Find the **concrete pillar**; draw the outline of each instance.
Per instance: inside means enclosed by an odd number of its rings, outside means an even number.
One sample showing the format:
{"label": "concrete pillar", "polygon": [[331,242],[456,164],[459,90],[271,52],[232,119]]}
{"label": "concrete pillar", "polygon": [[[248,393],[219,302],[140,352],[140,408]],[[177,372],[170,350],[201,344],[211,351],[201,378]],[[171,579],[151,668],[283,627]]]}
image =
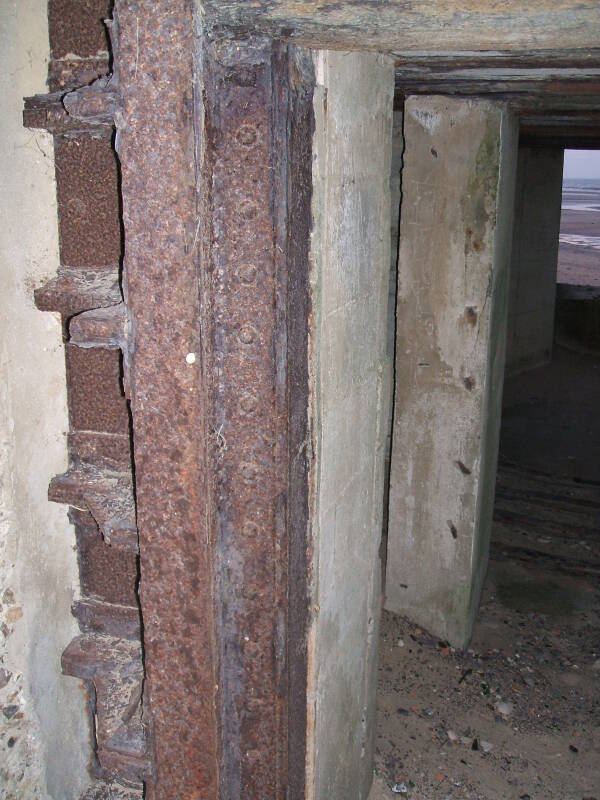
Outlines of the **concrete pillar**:
{"label": "concrete pillar", "polygon": [[312,564],[312,620],[308,649],[308,758],[307,799],[344,798],[359,800],[368,796],[372,776],[378,627],[381,603],[381,572],[378,552],[381,539],[385,451],[392,363],[386,352],[387,313],[390,261],[390,180],[394,76],[392,60],[373,54],[320,52],[315,63],[316,82],[314,98],[315,130],[313,158],[313,232],[311,246],[311,298],[312,304],[311,355],[313,451]]}
{"label": "concrete pillar", "polygon": [[512,254],[511,260],[506,362],[506,374],[514,374],[549,362],[551,358],[554,329],[554,318],[562,191],[563,149],[523,147],[519,149]]}
{"label": "concrete pillar", "polygon": [[516,127],[504,106],[485,101],[429,97],[408,98],[405,107],[405,143],[400,230],[395,404],[391,472],[386,599],[387,609],[403,614],[460,648],[468,643],[486,569],[493,505],[503,377],[513,201],[517,151]]}

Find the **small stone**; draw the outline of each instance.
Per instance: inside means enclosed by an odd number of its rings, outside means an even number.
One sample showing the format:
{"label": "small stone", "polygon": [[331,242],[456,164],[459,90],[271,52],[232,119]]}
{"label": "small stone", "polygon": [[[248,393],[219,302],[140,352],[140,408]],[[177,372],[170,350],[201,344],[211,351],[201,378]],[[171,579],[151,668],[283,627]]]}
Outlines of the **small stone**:
{"label": "small stone", "polygon": [[404,795],[408,795],[408,788],[405,782],[396,782],[392,787],[392,792],[398,794]]}
{"label": "small stone", "polygon": [[574,753],[578,753],[579,752],[578,749],[575,745],[571,744],[569,746],[569,750]]}
{"label": "small stone", "polygon": [[12,675],[8,670],[2,668],[0,671],[0,689],[4,688],[9,682]]}
{"label": "small stone", "polygon": [[397,646],[402,648],[403,647],[405,646],[404,640],[403,639],[399,639],[397,643]]}
{"label": "small stone", "polygon": [[520,796],[519,800],[531,800],[531,798],[529,794],[524,794]]}
{"label": "small stone", "polygon": [[481,749],[484,753],[488,753],[489,752],[493,749],[493,744],[485,740],[481,740],[479,744]]}
{"label": "small stone", "polygon": [[16,705],[8,705],[4,706],[2,710],[4,715],[7,719],[11,719],[17,712],[19,707]]}
{"label": "small stone", "polygon": [[506,701],[501,701],[496,704],[496,709],[498,713],[505,717],[510,716],[513,711],[513,703]]}
{"label": "small stone", "polygon": [[447,733],[448,739],[452,742],[457,742],[459,737],[457,733],[456,732],[452,730],[448,730]]}

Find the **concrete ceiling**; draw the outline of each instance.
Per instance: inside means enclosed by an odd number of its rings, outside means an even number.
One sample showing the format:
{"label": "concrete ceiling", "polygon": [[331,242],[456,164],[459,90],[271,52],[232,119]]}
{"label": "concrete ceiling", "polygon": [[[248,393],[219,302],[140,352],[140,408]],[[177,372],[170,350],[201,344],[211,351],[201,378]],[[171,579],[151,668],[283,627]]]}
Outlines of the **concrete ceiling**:
{"label": "concrete ceiling", "polygon": [[372,49],[403,57],[411,54],[494,53],[517,53],[524,59],[545,50],[572,51],[573,58],[584,57],[587,49],[600,47],[600,3],[595,0],[445,0],[238,0],[197,0],[201,9],[214,24],[262,31],[273,37],[284,37],[312,47],[332,47],[336,49]]}
{"label": "concrete ceiling", "polygon": [[316,48],[376,50],[394,56],[398,97],[418,94],[493,95],[510,103],[522,118],[522,129],[531,141],[539,135],[549,141],[570,141],[579,146],[597,147],[600,143],[598,116],[600,109],[600,0],[411,0],[196,0],[215,36],[254,32]]}

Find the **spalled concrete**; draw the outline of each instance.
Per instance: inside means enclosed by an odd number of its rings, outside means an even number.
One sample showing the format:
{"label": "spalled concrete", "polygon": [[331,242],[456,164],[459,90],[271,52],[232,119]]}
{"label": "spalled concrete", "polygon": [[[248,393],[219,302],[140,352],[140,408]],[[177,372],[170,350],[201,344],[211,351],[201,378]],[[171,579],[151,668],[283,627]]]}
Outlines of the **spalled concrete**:
{"label": "spalled concrete", "polygon": [[381,538],[385,450],[392,364],[386,353],[387,308],[390,256],[390,180],[394,75],[392,60],[372,54],[321,52],[316,55],[315,126],[313,165],[312,303],[311,362],[314,466],[312,505],[313,570],[312,599],[313,618],[309,641],[308,750],[307,799],[340,798],[362,800],[368,796],[372,775],[377,639],[381,600],[379,546]]}
{"label": "spalled concrete", "polygon": [[430,97],[412,98],[405,103],[405,143],[401,210],[397,318],[396,385],[390,492],[386,596],[386,608],[404,615],[460,648],[468,643],[486,569],[493,505],[504,361],[507,299],[517,141],[515,124],[502,106],[483,101]]}
{"label": "spalled concrete", "polygon": [[509,303],[506,354],[506,374],[512,374],[550,362],[553,338],[562,189],[563,149],[523,147],[519,149],[512,252],[510,274]]}
{"label": "spalled concrete", "polygon": [[0,84],[4,103],[0,126],[0,170],[3,182],[0,216],[0,268],[2,287],[0,302],[0,796],[8,798],[75,800],[88,784],[89,733],[84,692],[78,681],[60,675],[60,652],[78,631],[70,610],[77,578],[74,536],[65,508],[49,504],[46,491],[51,478],[67,466],[66,438],[67,418],[64,354],[59,316],[38,312],[33,305],[33,289],[55,274],[59,262],[52,138],[47,135],[22,128],[22,97],[44,91],[48,54],[47,7],[45,0],[21,0],[3,3],[0,10]]}

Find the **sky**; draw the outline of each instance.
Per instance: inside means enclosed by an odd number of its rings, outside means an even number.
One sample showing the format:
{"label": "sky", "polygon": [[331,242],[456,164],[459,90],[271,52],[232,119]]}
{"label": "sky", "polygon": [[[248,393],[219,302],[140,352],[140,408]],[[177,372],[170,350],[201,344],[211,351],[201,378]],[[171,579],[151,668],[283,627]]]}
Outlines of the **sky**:
{"label": "sky", "polygon": [[564,157],[564,168],[563,177],[567,179],[579,178],[596,178],[600,179],[600,151],[590,150],[565,150]]}

